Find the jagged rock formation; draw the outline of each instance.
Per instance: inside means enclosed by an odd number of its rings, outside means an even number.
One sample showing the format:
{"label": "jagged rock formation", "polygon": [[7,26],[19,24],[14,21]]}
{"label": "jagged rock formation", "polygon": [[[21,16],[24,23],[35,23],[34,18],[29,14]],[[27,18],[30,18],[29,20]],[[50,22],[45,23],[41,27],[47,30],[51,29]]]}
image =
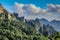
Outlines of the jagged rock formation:
{"label": "jagged rock formation", "polygon": [[24,17],[18,17],[18,14],[16,13],[14,13],[15,16],[19,21],[24,22],[24,20],[25,20],[25,24],[26,23],[33,28],[35,28],[36,34],[38,30],[39,31],[41,31],[39,32],[46,36],[49,35],[47,36],[52,36],[56,34],[56,30],[51,26],[48,24],[48,20],[42,19],[35,18],[37,19],[33,20],[27,20],[29,19],[24,19]]}
{"label": "jagged rock formation", "polygon": [[[15,16],[11,14],[0,5],[2,7],[0,8],[4,10],[1,10],[0,19],[0,40],[48,40],[48,38],[41,34],[39,33],[41,32],[38,32],[36,33],[35,29],[31,27],[27,24],[18,20],[17,20]],[[3,11],[4,11],[4,12],[3,13]],[[43,38],[42,39],[42,37],[43,37]]]}
{"label": "jagged rock formation", "polygon": [[25,20],[24,16],[22,17],[18,17],[18,14],[17,13],[13,13],[13,14],[19,21],[24,22],[25,22]]}

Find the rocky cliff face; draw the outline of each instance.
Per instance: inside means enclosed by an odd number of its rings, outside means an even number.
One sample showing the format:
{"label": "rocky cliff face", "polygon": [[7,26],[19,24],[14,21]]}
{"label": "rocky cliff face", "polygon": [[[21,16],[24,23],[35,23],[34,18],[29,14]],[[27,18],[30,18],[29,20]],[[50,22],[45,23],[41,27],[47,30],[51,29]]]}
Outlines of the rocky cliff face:
{"label": "rocky cliff face", "polygon": [[13,14],[4,9],[2,5],[0,3],[0,19],[11,20],[9,21],[14,20],[16,19],[14,15],[13,17]]}
{"label": "rocky cliff face", "polygon": [[3,13],[5,12],[2,10],[4,10],[1,4],[0,5],[0,14]]}
{"label": "rocky cliff face", "polygon": [[35,31],[41,31],[39,32],[45,35],[45,36],[49,35],[47,36],[52,36],[56,34],[56,30],[53,28],[54,27],[48,24],[50,22],[48,20],[44,19],[39,19],[37,18],[34,20],[31,19],[31,20],[26,19],[26,20],[23,18],[25,17],[18,17],[18,14],[16,13],[14,13],[15,16],[19,21],[24,22],[23,20],[24,20],[25,20],[25,22],[26,24],[35,29]]}

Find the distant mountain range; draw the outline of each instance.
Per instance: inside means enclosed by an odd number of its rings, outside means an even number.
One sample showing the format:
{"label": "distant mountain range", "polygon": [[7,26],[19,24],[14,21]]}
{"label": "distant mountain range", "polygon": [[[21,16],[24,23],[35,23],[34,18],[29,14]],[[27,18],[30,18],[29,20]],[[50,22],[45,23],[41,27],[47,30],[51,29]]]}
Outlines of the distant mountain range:
{"label": "distant mountain range", "polygon": [[18,14],[16,13],[14,13],[14,15],[19,21],[24,22],[31,27],[37,30],[37,31],[41,31],[39,32],[45,35],[51,35],[49,36],[55,35],[56,31],[51,25],[48,25],[49,21],[45,19],[40,19],[36,18],[35,20],[31,19],[32,20],[26,19],[23,17],[18,17]]}
{"label": "distant mountain range", "polygon": [[41,20],[40,18],[40,23],[43,24],[47,25],[48,23],[49,25],[49,21],[43,18]]}
{"label": "distant mountain range", "polygon": [[57,31],[60,31],[60,21],[54,20],[50,21],[50,22],[47,20],[43,18],[41,20],[40,18],[40,23],[47,25],[48,24],[53,27],[55,27],[53,28]]}
{"label": "distant mountain range", "polygon": [[[40,18],[42,19],[37,19],[39,20],[41,24],[47,25],[48,24],[53,27],[55,27],[53,28],[57,31],[60,31],[60,21],[56,20],[49,21],[46,19],[44,18]],[[19,21],[20,18],[20,21],[25,21],[23,16],[22,18],[17,16],[19,15],[16,13],[14,13],[14,14]],[[30,20],[33,21],[35,20]],[[28,20],[28,19],[27,18],[27,20]]]}
{"label": "distant mountain range", "polygon": [[[48,24],[53,27],[56,31],[60,31],[60,21],[55,20],[49,21],[47,19],[43,18],[39,19],[37,18],[40,23],[46,25]],[[15,16],[18,20],[26,22],[24,21],[34,22],[30,24],[30,25],[34,24],[35,21],[33,19],[29,21],[27,18],[25,21],[24,17],[18,17],[18,14],[16,13],[14,13]],[[33,25],[33,26],[34,26],[35,25]]]}
{"label": "distant mountain range", "polygon": [[55,29],[55,30],[60,31],[60,21],[52,20],[54,21],[49,22],[49,25],[53,26]]}

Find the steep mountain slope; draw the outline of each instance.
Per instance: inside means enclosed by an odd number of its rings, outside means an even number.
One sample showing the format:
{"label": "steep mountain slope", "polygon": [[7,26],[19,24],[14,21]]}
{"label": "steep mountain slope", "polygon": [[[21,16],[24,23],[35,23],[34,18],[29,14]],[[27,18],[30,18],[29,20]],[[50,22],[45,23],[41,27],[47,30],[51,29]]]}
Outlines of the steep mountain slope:
{"label": "steep mountain slope", "polygon": [[[23,22],[21,22],[15,18],[16,17],[9,13],[8,11],[7,11],[2,7],[2,5],[0,5],[1,6],[1,9],[0,10],[1,10],[1,13],[0,13],[0,40],[48,40],[48,38],[43,35],[39,31],[38,32],[36,31],[36,29],[32,28],[28,25],[26,23]],[[1,9],[3,9],[2,11]],[[4,12],[3,12],[4,11]],[[37,33],[36,32],[37,32]]]}

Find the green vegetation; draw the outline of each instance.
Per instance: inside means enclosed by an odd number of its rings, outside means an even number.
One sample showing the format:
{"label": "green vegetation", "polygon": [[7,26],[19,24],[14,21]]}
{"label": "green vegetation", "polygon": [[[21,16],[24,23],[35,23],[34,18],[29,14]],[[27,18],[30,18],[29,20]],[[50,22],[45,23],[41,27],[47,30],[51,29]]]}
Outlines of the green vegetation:
{"label": "green vegetation", "polygon": [[[0,40],[50,40],[48,39],[53,40],[60,40],[60,32],[58,32],[55,36],[51,37],[46,37],[37,30],[37,27],[39,29],[38,25],[39,26],[38,22],[37,24],[36,22],[36,28],[31,27],[25,23],[23,22],[21,22],[14,17],[13,15],[9,14],[8,13],[5,9],[4,12],[5,13],[0,14]],[[10,20],[8,15],[12,16],[11,17],[11,18]]]}
{"label": "green vegetation", "polygon": [[[14,16],[10,15],[12,19],[7,19],[9,18],[8,15],[7,11],[5,9],[5,13],[1,14],[0,13],[0,18],[3,18],[1,19],[0,20],[0,40],[48,40],[48,38],[44,36],[40,33],[38,31],[36,34],[36,30],[32,27],[31,27],[25,23],[23,22],[18,21]],[[13,20],[14,19],[16,20]]]}
{"label": "green vegetation", "polygon": [[60,40],[60,32],[57,32],[56,36],[53,38],[56,40]]}

